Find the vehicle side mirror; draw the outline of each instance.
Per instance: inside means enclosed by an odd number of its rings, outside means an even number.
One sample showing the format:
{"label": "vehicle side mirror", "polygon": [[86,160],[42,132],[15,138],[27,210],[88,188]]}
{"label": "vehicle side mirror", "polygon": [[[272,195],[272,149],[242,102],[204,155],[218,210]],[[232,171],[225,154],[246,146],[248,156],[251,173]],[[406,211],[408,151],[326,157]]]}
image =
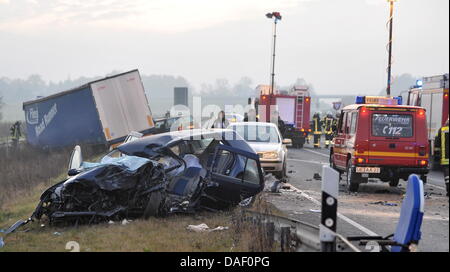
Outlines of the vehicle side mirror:
{"label": "vehicle side mirror", "polygon": [[282,144],[287,146],[290,147],[292,146],[292,140],[290,139],[283,139]]}
{"label": "vehicle side mirror", "polygon": [[81,174],[81,170],[77,169],[70,169],[68,172],[68,176],[75,176],[79,174],[80,172]]}

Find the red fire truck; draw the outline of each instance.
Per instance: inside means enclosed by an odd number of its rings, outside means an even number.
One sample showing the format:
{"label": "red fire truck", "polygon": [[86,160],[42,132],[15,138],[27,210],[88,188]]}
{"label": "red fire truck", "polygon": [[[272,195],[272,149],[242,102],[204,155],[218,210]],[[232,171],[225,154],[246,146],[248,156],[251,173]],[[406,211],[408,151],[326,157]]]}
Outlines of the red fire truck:
{"label": "red fire truck", "polygon": [[310,131],[310,111],[311,99],[307,87],[298,86],[294,86],[290,92],[277,91],[273,94],[270,93],[268,88],[259,88],[260,97],[258,111],[260,117],[260,121],[272,122],[276,122],[279,115],[285,126],[284,131],[282,131],[283,137],[292,140],[292,145],[298,148],[302,148]]}
{"label": "red fire truck", "polygon": [[338,125],[337,132],[330,150],[330,165],[341,173],[346,173],[346,180],[349,191],[357,192],[361,183],[367,183],[369,178],[377,178],[384,182],[389,182],[390,186],[396,187],[400,179],[407,180],[410,174],[419,174],[425,183],[428,170],[428,154],[429,146],[427,135],[426,110],[420,107],[402,105],[401,97],[392,98],[367,96],[358,98],[356,104],[345,107],[342,111]]}
{"label": "red fire truck", "polygon": [[416,85],[408,91],[407,105],[418,106],[424,107],[427,112],[427,123],[428,127],[427,136],[430,143],[430,154],[433,159],[433,165],[439,165],[439,157],[434,151],[434,141],[438,131],[445,123],[449,117],[449,74],[439,76],[427,77],[417,81]]}

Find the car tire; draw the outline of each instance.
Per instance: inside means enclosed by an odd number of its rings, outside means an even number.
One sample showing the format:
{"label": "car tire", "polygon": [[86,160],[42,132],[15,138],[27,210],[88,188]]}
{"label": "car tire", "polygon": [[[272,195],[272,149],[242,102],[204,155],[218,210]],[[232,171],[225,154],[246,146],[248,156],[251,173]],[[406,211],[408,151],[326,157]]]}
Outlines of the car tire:
{"label": "car tire", "polygon": [[282,171],[276,172],[274,175],[277,179],[282,180],[285,178],[286,178],[287,174],[286,159],[285,157],[284,161]]}
{"label": "car tire", "polygon": [[350,162],[352,160],[349,160],[347,164],[347,171],[346,169],[347,181],[348,191],[351,192],[358,192],[359,188],[359,183],[355,176],[352,170],[352,166]]}
{"label": "car tire", "polygon": [[393,178],[389,181],[390,188],[391,187],[395,188],[398,187],[400,180],[401,179],[397,177],[395,177]]}
{"label": "car tire", "polygon": [[331,149],[329,157],[329,163],[331,168],[336,169],[336,168],[333,158],[334,153]]}
{"label": "car tire", "polygon": [[149,199],[148,203],[144,212],[144,219],[147,219],[151,217],[156,217],[160,215],[159,210],[162,200],[162,192],[160,191],[156,191],[151,193]]}

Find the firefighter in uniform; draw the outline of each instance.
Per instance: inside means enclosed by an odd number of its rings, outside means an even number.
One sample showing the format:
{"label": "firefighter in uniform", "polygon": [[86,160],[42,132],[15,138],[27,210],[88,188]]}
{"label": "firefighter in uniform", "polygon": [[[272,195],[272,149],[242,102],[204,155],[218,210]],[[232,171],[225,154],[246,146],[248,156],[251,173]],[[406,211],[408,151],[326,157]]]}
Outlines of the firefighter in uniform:
{"label": "firefighter in uniform", "polygon": [[332,128],[333,132],[333,136],[336,135],[338,126],[338,124],[340,117],[340,113],[336,113],[336,117],[334,118]]}
{"label": "firefighter in uniform", "polygon": [[330,145],[333,138],[333,129],[334,119],[331,112],[328,112],[326,116],[323,120],[323,125],[325,136],[325,147],[328,148],[329,148],[329,144]]}
{"label": "firefighter in uniform", "polygon": [[12,143],[14,147],[18,146],[18,144],[19,140],[22,135],[21,130],[21,125],[19,121],[18,121],[12,125],[10,129],[10,134],[12,139]]}
{"label": "firefighter in uniform", "polygon": [[312,130],[314,137],[314,148],[320,148],[320,143],[322,132],[322,127],[320,115],[318,112],[316,112],[313,117],[313,123]]}
{"label": "firefighter in uniform", "polygon": [[448,118],[444,126],[440,128],[435,138],[435,152],[439,154],[440,159],[440,163],[443,168],[444,174],[445,183],[447,192],[447,196],[449,196],[449,152],[448,148],[449,134],[449,121]]}
{"label": "firefighter in uniform", "polygon": [[[309,144],[311,140],[312,136],[312,133],[308,133],[308,135],[306,139],[307,143]],[[312,132],[312,129],[314,125],[314,121],[312,119],[310,122],[310,127],[309,132]]]}

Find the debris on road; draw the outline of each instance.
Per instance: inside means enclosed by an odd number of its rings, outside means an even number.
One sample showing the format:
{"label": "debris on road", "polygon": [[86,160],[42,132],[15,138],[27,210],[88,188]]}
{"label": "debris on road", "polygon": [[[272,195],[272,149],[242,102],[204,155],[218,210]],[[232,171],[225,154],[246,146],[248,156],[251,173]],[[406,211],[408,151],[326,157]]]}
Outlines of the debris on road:
{"label": "debris on road", "polygon": [[279,193],[281,188],[282,188],[281,183],[281,181],[271,174],[269,174],[265,176],[265,184],[264,191],[266,192],[275,193]]}
{"label": "debris on road", "polygon": [[227,227],[219,226],[213,229],[210,228],[207,224],[203,223],[202,224],[196,225],[189,225],[187,226],[187,230],[197,232],[211,232],[228,230],[229,228]]}
{"label": "debris on road", "polygon": [[308,210],[313,213],[321,213],[321,210],[312,209]]}
{"label": "debris on road", "polygon": [[441,193],[429,192],[425,192],[424,196],[428,199],[432,198],[430,197],[434,195],[437,196],[443,196],[443,194]]}
{"label": "debris on road", "polygon": [[380,205],[394,207],[394,206],[398,206],[398,204],[396,203],[390,203],[386,201],[379,201],[375,202],[371,202],[368,204],[375,205]]}
{"label": "debris on road", "polygon": [[59,232],[54,232],[53,235],[57,236],[61,236],[61,233]]}
{"label": "debris on road", "polygon": [[123,219],[121,223],[122,225],[126,225],[130,223],[131,221],[130,219],[130,221],[126,219]]}
{"label": "debris on road", "polygon": [[322,178],[319,173],[314,173],[313,179],[316,180],[322,180]]}

